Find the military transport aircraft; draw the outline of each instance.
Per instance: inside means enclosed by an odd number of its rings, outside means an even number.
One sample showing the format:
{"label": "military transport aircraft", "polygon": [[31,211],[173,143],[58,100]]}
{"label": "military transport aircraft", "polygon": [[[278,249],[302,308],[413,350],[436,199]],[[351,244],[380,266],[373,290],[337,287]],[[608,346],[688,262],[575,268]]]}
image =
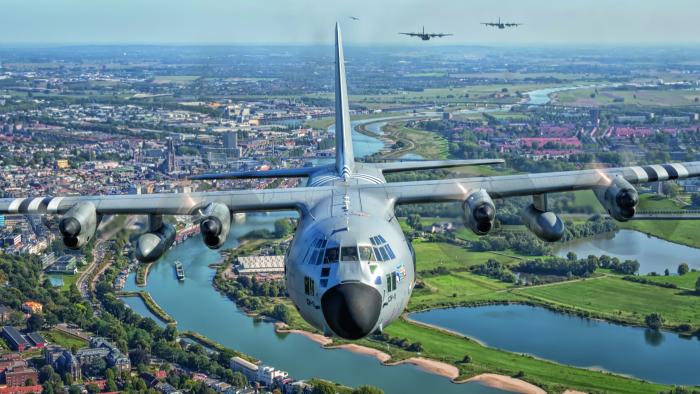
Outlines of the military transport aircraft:
{"label": "military transport aircraft", "polygon": [[198,215],[204,244],[213,249],[221,247],[228,236],[233,212],[284,210],[297,210],[300,216],[296,233],[286,255],[286,285],[291,298],[305,320],[329,335],[358,339],[384,328],[400,316],[408,302],[415,284],[415,253],[404,235],[394,212],[396,205],[456,201],[462,202],[465,224],[476,234],[485,235],[492,229],[496,212],[493,199],[521,196],[533,196],[532,202],[522,213],[522,220],[533,233],[545,241],[557,241],[564,234],[564,222],[547,207],[547,193],[591,189],[612,218],[623,221],[633,218],[639,198],[633,184],[700,176],[700,162],[694,162],[561,172],[387,183],[384,174],[405,171],[497,163],[501,160],[462,160],[376,163],[363,163],[354,161],[341,30],[336,25],[335,65],[336,163],[317,167],[197,175],[196,180],[275,177],[308,177],[305,187],[282,189],[217,191],[182,194],[170,193],[139,195],[81,196],[12,198],[0,199],[0,214],[47,214],[62,215],[58,226],[67,247],[78,248],[91,241],[102,216],[116,214],[149,215],[150,229],[137,240],[136,255],[142,261],[155,261],[172,245],[175,235],[173,227],[162,220],[162,215]]}
{"label": "military transport aircraft", "polygon": [[422,32],[416,33],[412,33],[401,32],[397,34],[412,36],[410,37],[420,37],[422,41],[427,41],[431,39],[431,38],[438,37],[451,36],[454,34],[442,33],[427,33],[426,34],[425,29],[423,25]]}
{"label": "military transport aircraft", "polygon": [[501,22],[501,20],[499,16],[498,22],[485,22],[480,24],[487,26],[496,27],[499,29],[504,29],[508,27],[516,27],[522,25],[522,23],[517,23]]}

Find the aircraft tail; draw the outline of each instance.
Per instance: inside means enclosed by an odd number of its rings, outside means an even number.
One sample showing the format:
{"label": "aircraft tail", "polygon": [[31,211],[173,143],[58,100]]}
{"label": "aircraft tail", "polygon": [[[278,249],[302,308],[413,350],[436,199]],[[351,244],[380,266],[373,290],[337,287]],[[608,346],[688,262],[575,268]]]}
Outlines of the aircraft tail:
{"label": "aircraft tail", "polygon": [[335,59],[336,63],[335,72],[335,116],[336,162],[336,170],[339,175],[345,177],[349,176],[353,173],[354,167],[354,158],[352,142],[352,130],[349,112],[349,107],[345,69],[341,30],[339,26],[336,22]]}

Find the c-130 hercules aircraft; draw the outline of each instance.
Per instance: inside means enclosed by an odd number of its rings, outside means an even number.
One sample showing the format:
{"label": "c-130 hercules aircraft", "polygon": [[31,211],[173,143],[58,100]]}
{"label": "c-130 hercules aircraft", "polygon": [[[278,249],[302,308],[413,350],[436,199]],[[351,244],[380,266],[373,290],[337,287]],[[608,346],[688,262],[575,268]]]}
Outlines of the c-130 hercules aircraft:
{"label": "c-130 hercules aircraft", "polygon": [[700,162],[692,162],[621,168],[408,182],[386,183],[384,173],[497,163],[501,160],[462,160],[384,163],[359,163],[354,160],[341,32],[336,24],[335,40],[336,164],[306,168],[199,175],[194,179],[220,179],[274,177],[308,177],[305,187],[286,189],[219,191],[182,194],[17,198],[0,199],[0,214],[62,214],[59,226],[65,245],[77,249],[91,240],[103,215],[124,214],[149,214],[150,229],[137,240],[136,255],[142,261],[155,261],[172,245],[175,234],[173,227],[162,221],[162,215],[199,215],[204,244],[213,249],[221,247],[228,236],[233,212],[284,210],[297,210],[301,219],[286,257],[286,283],[289,294],[304,319],[328,335],[334,334],[347,339],[358,339],[382,329],[398,318],[408,303],[415,283],[415,254],[404,236],[394,213],[395,205],[406,204],[458,201],[462,203],[466,225],[478,235],[487,234],[493,226],[496,210],[492,199],[533,195],[533,201],[522,213],[522,220],[532,232],[545,241],[556,241],[563,235],[564,225],[561,219],[547,208],[547,193],[592,189],[611,217],[624,222],[633,217],[639,198],[632,184],[700,176]]}

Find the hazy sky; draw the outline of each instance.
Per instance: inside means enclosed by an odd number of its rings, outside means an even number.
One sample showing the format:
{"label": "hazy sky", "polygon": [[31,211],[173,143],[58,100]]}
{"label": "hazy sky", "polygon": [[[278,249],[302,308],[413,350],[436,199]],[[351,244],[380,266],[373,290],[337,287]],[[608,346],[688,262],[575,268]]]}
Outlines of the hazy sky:
{"label": "hazy sky", "polygon": [[[347,1],[324,0],[0,0],[0,45],[12,43],[326,43],[331,41],[333,24],[337,20],[341,22],[346,42],[359,44],[411,42],[409,38],[398,36],[396,32],[418,30],[424,24],[427,31],[451,32],[456,36],[439,40],[441,44],[518,43],[643,43],[656,44],[679,43],[700,43],[700,2],[696,0],[359,0]],[[500,16],[505,20],[526,23],[521,28],[501,30],[480,26],[479,22],[495,20]],[[361,21],[350,21],[349,15],[360,17]]]}

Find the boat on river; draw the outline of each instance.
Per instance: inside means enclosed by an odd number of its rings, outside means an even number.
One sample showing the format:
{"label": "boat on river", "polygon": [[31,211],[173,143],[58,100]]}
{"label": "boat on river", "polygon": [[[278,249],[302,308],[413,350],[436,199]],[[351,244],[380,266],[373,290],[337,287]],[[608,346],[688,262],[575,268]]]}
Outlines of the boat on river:
{"label": "boat on river", "polygon": [[184,269],[181,262],[180,261],[176,261],[175,264],[176,275],[178,279],[178,280],[183,281],[185,280],[185,276]]}

